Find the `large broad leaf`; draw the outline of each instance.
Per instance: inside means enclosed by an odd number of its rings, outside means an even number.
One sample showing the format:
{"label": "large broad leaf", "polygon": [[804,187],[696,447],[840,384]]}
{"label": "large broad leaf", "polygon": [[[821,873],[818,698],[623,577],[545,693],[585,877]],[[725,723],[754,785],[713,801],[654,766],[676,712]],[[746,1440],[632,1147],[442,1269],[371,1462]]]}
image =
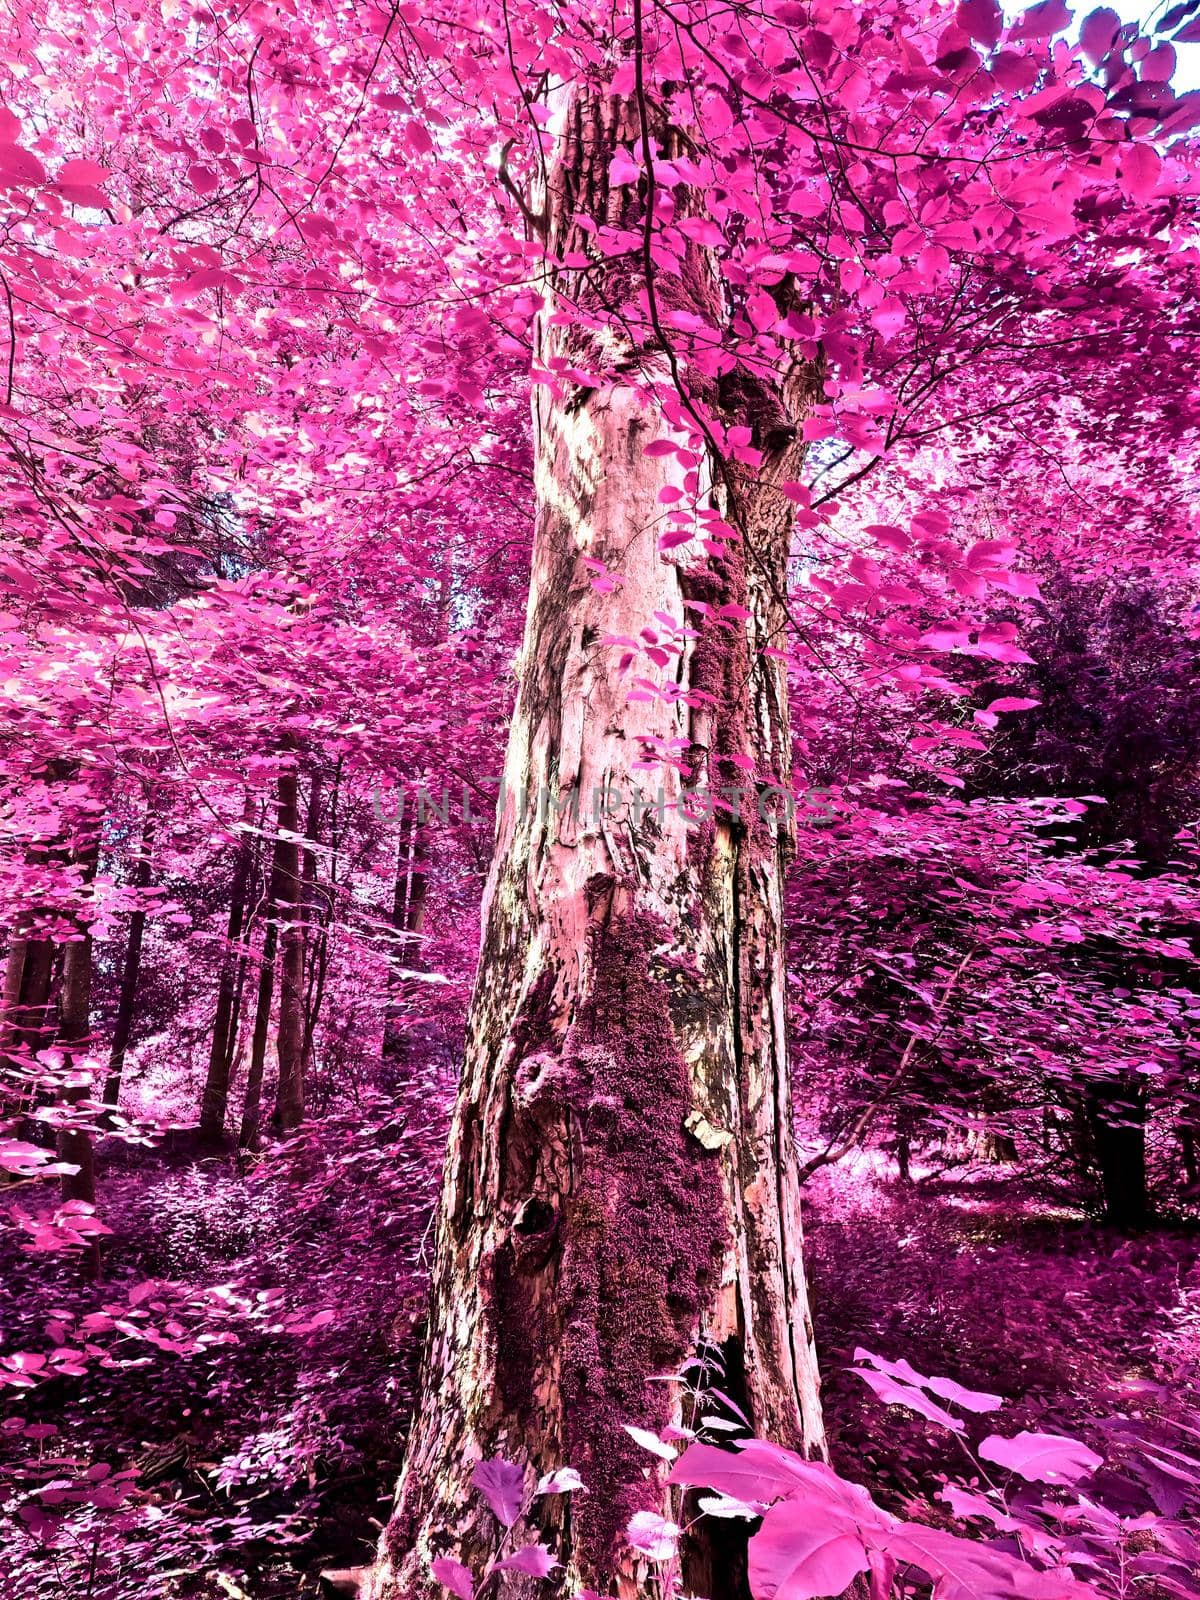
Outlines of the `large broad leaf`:
{"label": "large broad leaf", "polygon": [[841,1595],[857,1575],[869,1569],[869,1555],[852,1510],[823,1501],[802,1499],[782,1501],[769,1509],[759,1530],[749,1542],[749,1581],[754,1600],[810,1600]]}
{"label": "large broad leaf", "polygon": [[479,1461],[472,1474],[472,1484],[481,1493],[500,1522],[506,1527],[511,1527],[521,1514],[524,1503],[524,1474],[519,1466],[502,1458]]}
{"label": "large broad leaf", "polygon": [[740,1443],[735,1450],[720,1449],[706,1444],[692,1444],[674,1465],[666,1481],[673,1485],[711,1489],[746,1504],[764,1506],[775,1500],[809,1495],[852,1506],[861,1517],[883,1517],[864,1489],[841,1478],[823,1463],[807,1461],[787,1449],[762,1440],[752,1439]]}
{"label": "large broad leaf", "polygon": [[1024,1431],[1011,1438],[992,1434],[979,1445],[979,1456],[1011,1470],[1029,1482],[1072,1483],[1090,1474],[1103,1464],[1103,1458],[1079,1441],[1068,1437]]}

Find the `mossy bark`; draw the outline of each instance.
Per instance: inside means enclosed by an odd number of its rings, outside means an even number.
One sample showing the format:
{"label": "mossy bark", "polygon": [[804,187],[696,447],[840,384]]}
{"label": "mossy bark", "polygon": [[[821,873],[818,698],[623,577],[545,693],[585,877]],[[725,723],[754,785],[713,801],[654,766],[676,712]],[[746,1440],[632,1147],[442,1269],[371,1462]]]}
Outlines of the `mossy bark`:
{"label": "mossy bark", "polygon": [[[743,530],[724,558],[705,562],[693,543],[661,553],[663,490],[686,488],[679,457],[645,452],[651,440],[686,441],[638,386],[535,391],[536,515],[530,597],[466,1051],[441,1200],[423,1388],[394,1512],[364,1591],[375,1600],[433,1594],[429,1561],[449,1554],[480,1573],[496,1547],[497,1526],[469,1481],[477,1459],[501,1454],[526,1468],[527,1484],[562,1464],[578,1469],[589,1492],[537,1500],[534,1520],[576,1587],[636,1594],[648,1580],[620,1538],[631,1512],[668,1509],[657,1461],[629,1438],[623,1423],[658,1429],[682,1416],[684,1385],[663,1381],[705,1352],[719,1356],[720,1374],[707,1377],[748,1415],[755,1432],[811,1454],[824,1451],[816,1361],[807,1306],[787,1058],[782,894],[792,844],[789,820],[749,799],[698,822],[687,817],[678,767],[645,768],[655,751],[680,755],[701,790],[788,784],[791,751],[785,668],[764,650],[781,640],[791,515],[778,485],[797,471],[796,427],[811,377],[797,368],[757,394],[760,467],[752,474],[710,459],[702,499]],[[609,191],[606,177],[613,148],[637,135],[635,107],[578,93],[566,111],[545,203],[551,248],[568,245],[578,212],[626,223],[639,207],[638,190]],[[686,622],[654,693],[631,693],[649,661],[624,669],[613,636],[637,637],[658,613]],[[577,338],[552,316],[562,283],[552,278],[534,359],[584,366]],[[742,1592],[738,1559],[693,1552],[687,1586],[715,1597]],[[663,280],[658,292],[677,308],[716,292],[700,252],[683,279]],[[666,379],[665,353],[650,340],[630,358]],[[502,1597],[534,1591],[532,1581],[508,1572],[498,1577]],[[738,607],[736,625],[711,616],[722,604]],[[593,560],[618,581],[596,587]]]}

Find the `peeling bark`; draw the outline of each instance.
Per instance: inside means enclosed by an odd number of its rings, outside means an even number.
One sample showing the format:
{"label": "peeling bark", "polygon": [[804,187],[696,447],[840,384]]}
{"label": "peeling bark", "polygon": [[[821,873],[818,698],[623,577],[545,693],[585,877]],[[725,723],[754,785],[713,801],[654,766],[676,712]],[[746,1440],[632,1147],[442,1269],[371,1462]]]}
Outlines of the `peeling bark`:
{"label": "peeling bark", "polygon": [[[537,507],[530,595],[493,864],[483,904],[483,940],[441,1201],[423,1389],[392,1517],[364,1593],[377,1600],[430,1593],[429,1560],[451,1554],[479,1572],[495,1548],[495,1523],[469,1484],[474,1460],[502,1453],[535,1475],[565,1464],[578,1468],[591,1493],[538,1501],[542,1532],[566,1567],[569,1584],[638,1593],[644,1579],[619,1538],[631,1511],[665,1508],[665,1493],[621,1424],[659,1427],[680,1416],[681,1386],[648,1381],[682,1368],[703,1350],[721,1353],[721,1380],[761,1434],[811,1454],[824,1451],[815,1354],[807,1306],[787,1058],[782,892],[792,845],[789,823],[751,803],[689,822],[674,766],[652,774],[665,805],[638,806],[650,751],[682,750],[699,788],[788,784],[791,746],[784,668],[760,652],[783,634],[790,506],[775,486],[798,467],[795,426],[810,377],[798,371],[754,388],[756,441],[765,459],[754,477],[707,462],[709,499],[746,534],[726,558],[701,567],[690,549],[660,555],[661,490],[682,485],[684,469],[674,456],[646,456],[645,445],[673,431],[635,388],[581,389],[565,401],[539,386],[534,397]],[[637,131],[637,112],[623,102],[579,93],[568,106],[547,206],[552,245],[563,249],[577,213],[629,220],[638,195],[606,187],[613,144]],[[687,602],[745,607],[747,624],[702,627],[668,668],[675,687],[665,696],[634,698],[609,635],[636,635],[658,611],[695,623]],[[738,1558],[694,1550],[686,1576],[714,1597],[742,1592]],[[714,292],[700,251],[688,279],[658,287],[678,307]],[[537,363],[581,353],[549,315],[538,329]],[[589,557],[621,580],[611,593],[593,587]],[[532,1592],[528,1579],[501,1574],[500,1595]],[[662,350],[637,351],[640,368],[663,369]]]}

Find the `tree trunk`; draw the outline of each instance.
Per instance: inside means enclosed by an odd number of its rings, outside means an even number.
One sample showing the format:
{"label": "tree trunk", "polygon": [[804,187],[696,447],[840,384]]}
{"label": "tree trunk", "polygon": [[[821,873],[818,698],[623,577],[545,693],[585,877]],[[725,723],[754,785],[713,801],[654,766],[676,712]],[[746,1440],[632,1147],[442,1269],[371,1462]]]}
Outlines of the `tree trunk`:
{"label": "tree trunk", "polygon": [[[93,949],[91,935],[86,933],[65,945],[59,1031],[58,1038],[68,1065],[78,1072],[83,1070],[82,1058],[90,1038],[90,1007]],[[58,1134],[57,1151],[59,1160],[76,1164],[80,1171],[62,1176],[63,1199],[95,1203],[95,1187],[92,1134],[83,1129],[64,1129]],[[65,1099],[70,1104],[87,1099],[91,1083],[83,1083],[68,1089]]]}
{"label": "tree trunk", "polygon": [[245,913],[241,932],[231,1013],[225,1055],[225,1078],[227,1089],[232,1083],[241,1043],[243,1004],[252,955],[252,942],[260,872],[266,809],[264,804],[259,809],[259,823],[253,841]]}
{"label": "tree trunk", "polygon": [[29,941],[25,932],[22,919],[13,933],[7,950],[3,991],[0,1013],[0,1055],[7,1050],[15,1030],[24,972],[25,962]]}
{"label": "tree trunk", "polygon": [[[124,1064],[134,1022],[146,917],[144,906],[140,899],[131,916],[122,974],[108,1069],[103,1095],[104,1103],[115,1113],[118,1108]],[[152,797],[148,797],[146,815],[143,823],[140,853],[134,875],[133,886],[139,893],[149,886],[152,869],[151,853],[154,831],[154,821],[150,806]]]}
{"label": "tree trunk", "polygon": [[[22,938],[19,956],[15,950],[10,955],[10,964],[17,968],[13,983],[16,999],[6,1020],[5,1051],[10,1065],[20,1072],[27,1069],[31,1057],[50,1043],[53,1031],[50,1008],[54,969],[54,943],[50,938],[40,937]],[[27,1097],[18,1086],[17,1097],[20,1102],[26,1101]]]}
{"label": "tree trunk", "polygon": [[280,773],[278,781],[278,828],[274,859],[275,901],[280,927],[280,975],[277,1032],[278,1075],[276,1100],[272,1123],[277,1132],[287,1133],[299,1125],[304,1115],[304,986],[305,924],[303,915],[297,777],[294,767]]}
{"label": "tree trunk", "polygon": [[255,1012],[251,1043],[249,1067],[244,1097],[242,1120],[238,1140],[239,1148],[253,1150],[258,1148],[260,1140],[262,1091],[274,986],[274,975],[278,930],[276,922],[269,906],[260,959]]}
{"label": "tree trunk", "polygon": [[205,1140],[215,1143],[223,1138],[233,1060],[233,1047],[239,986],[238,979],[244,957],[242,943],[248,924],[248,893],[255,850],[255,839],[252,831],[255,809],[254,796],[247,792],[235,859],[225,946],[222,955],[216,1008],[207,1074],[201,1102],[200,1133]]}
{"label": "tree trunk", "polygon": [[1106,1081],[1088,1088],[1086,1102],[1091,1148],[1099,1178],[1104,1222],[1118,1228],[1137,1228],[1146,1224],[1150,1216],[1146,1163],[1145,1127],[1147,1112],[1144,1086],[1123,1079],[1119,1082]]}
{"label": "tree trunk", "polygon": [[384,1024],[383,1057],[387,1079],[402,1082],[404,1065],[411,1059],[415,1031],[408,1015],[419,987],[405,972],[421,971],[423,966],[420,938],[424,923],[427,883],[427,846],[426,829],[416,816],[416,805],[405,803],[400,818],[392,924],[396,935],[389,972],[388,1001]]}
{"label": "tree trunk", "polygon": [[[813,1454],[824,1450],[815,1355],[807,1306],[787,1058],[782,895],[791,826],[751,800],[688,825],[674,764],[647,778],[640,764],[660,751],[683,755],[700,789],[789,784],[790,734],[783,666],[760,652],[781,639],[791,515],[776,483],[796,476],[795,426],[809,376],[796,371],[771,392],[744,377],[728,422],[750,422],[764,461],[754,478],[711,460],[700,467],[703,498],[743,532],[724,558],[700,567],[697,544],[659,554],[664,488],[692,497],[696,480],[676,455],[645,454],[651,440],[687,441],[634,387],[535,389],[536,513],[531,589],[494,860],[483,904],[483,940],[441,1201],[423,1382],[398,1495],[366,1593],[395,1600],[427,1593],[429,1559],[453,1554],[478,1572],[495,1547],[495,1524],[469,1483],[474,1460],[502,1453],[535,1477],[564,1463],[580,1471],[589,1493],[540,1499],[536,1516],[573,1583],[637,1593],[648,1580],[621,1541],[630,1514],[668,1504],[653,1462],[621,1425],[659,1428],[681,1416],[682,1385],[651,1381],[712,1357],[698,1381],[728,1393],[760,1434]],[[636,191],[607,189],[612,150],[639,135],[636,106],[580,93],[571,101],[549,184],[550,249],[570,250],[576,210],[628,227],[641,205]],[[685,621],[700,637],[673,631],[660,693],[630,693],[654,669],[644,657],[624,673],[612,636],[636,637],[661,614]],[[707,1564],[697,1546],[684,1570],[689,1589],[717,1596],[744,1592],[736,1554]],[[538,330],[534,365],[589,367],[571,336],[547,316]],[[658,296],[687,311],[714,281],[697,250],[689,278],[660,281]],[[664,355],[651,339],[635,360],[667,383]],[[528,1580],[502,1572],[498,1595],[529,1593]],[[698,623],[724,604],[749,621]],[[596,588],[590,557],[619,581]],[[615,300],[638,293],[626,283],[606,286]],[[661,785],[663,807],[637,797]]]}
{"label": "tree trunk", "polygon": [[1185,1184],[1190,1191],[1200,1187],[1200,1162],[1197,1158],[1197,1148],[1195,1126],[1190,1120],[1182,1122],[1178,1125],[1178,1133]]}
{"label": "tree trunk", "polygon": [[[93,965],[93,944],[89,921],[82,915],[77,918],[76,937],[65,945],[57,1038],[64,1057],[64,1067],[74,1082],[69,1082],[63,1096],[66,1106],[79,1105],[91,1098],[93,1087],[87,1055],[91,1037],[91,996]],[[96,1193],[93,1135],[87,1127],[61,1127],[55,1140],[58,1161],[71,1164],[78,1170],[61,1175],[62,1200],[95,1205]],[[89,841],[79,852],[84,884],[91,884],[98,863],[98,838]],[[94,1278],[100,1273],[99,1239],[85,1248],[83,1267],[86,1276]]]}
{"label": "tree trunk", "polygon": [[[256,1006],[239,1144],[242,1149],[257,1149],[260,1135],[262,1091],[275,981],[276,958],[282,931],[285,939],[295,929],[299,876],[298,809],[295,767],[281,769],[277,782],[276,826],[267,899],[266,923],[261,954]],[[302,995],[298,987],[288,991],[289,971],[294,979],[295,944],[286,947],[281,965],[280,1008],[277,1036],[280,1082],[276,1104],[276,1117],[286,1095],[289,1105],[294,1104],[294,1082],[284,1091],[284,1051],[290,1052],[286,1069],[290,1077],[298,1071],[302,1050]]]}

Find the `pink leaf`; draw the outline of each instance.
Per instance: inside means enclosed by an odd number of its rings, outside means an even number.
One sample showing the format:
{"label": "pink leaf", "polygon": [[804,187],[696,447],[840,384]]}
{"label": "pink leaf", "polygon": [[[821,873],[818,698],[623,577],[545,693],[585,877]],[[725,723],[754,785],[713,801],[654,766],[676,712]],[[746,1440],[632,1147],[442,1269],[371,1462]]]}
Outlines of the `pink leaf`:
{"label": "pink leaf", "polygon": [[673,1446],[661,1440],[656,1434],[637,1426],[625,1424],[624,1428],[631,1438],[644,1449],[664,1460],[673,1461],[679,1453]]}
{"label": "pink leaf", "polygon": [[1101,7],[1091,12],[1083,21],[1080,32],[1080,44],[1085,55],[1092,61],[1098,63],[1111,51],[1121,26],[1121,20],[1117,12],[1107,7]]}
{"label": "pink leaf", "polygon": [[818,1597],[840,1596],[856,1576],[869,1568],[869,1555],[850,1510],[832,1510],[823,1505],[818,1516],[809,1504],[788,1500],[771,1507],[749,1546],[749,1581],[754,1600],[814,1600]]}
{"label": "pink leaf", "polygon": [[989,703],[985,709],[988,713],[1011,712],[1029,709],[1038,706],[1041,702],[1035,699],[1016,697],[1002,697]]}
{"label": "pink leaf", "polygon": [[1092,1473],[1103,1464],[1103,1458],[1077,1440],[1068,1437],[1023,1431],[1010,1439],[992,1434],[979,1445],[979,1456],[1012,1471],[1030,1482],[1072,1483]]}
{"label": "pink leaf", "polygon": [[23,147],[9,143],[0,143],[0,184],[13,185],[37,185],[45,180],[45,171],[37,157]]}
{"label": "pink leaf", "polygon": [[559,1564],[547,1547],[539,1542],[520,1547],[513,1555],[494,1563],[492,1571],[497,1569],[514,1571],[536,1578],[545,1578]]}
{"label": "pink leaf", "polygon": [[544,1475],[539,1479],[535,1492],[538,1495],[567,1493],[584,1490],[585,1486],[578,1472],[572,1467],[563,1467]]}
{"label": "pink leaf", "polygon": [[1043,38],[1058,33],[1069,25],[1072,15],[1064,0],[1043,0],[1025,11],[1009,33],[1010,39]]}
{"label": "pink leaf", "polygon": [[936,1377],[926,1381],[928,1386],[935,1394],[950,1402],[974,1413],[986,1413],[1002,1408],[1004,1397],[987,1392],[970,1390],[948,1378]]}
{"label": "pink leaf", "polygon": [[104,182],[110,175],[109,171],[93,161],[78,158],[65,161],[57,175],[57,182],[61,184],[76,185],[97,185]]}
{"label": "pink leaf", "polygon": [[930,1399],[921,1389],[897,1382],[883,1373],[856,1368],[851,1370],[868,1385],[884,1404],[904,1406],[927,1420],[956,1432],[964,1431],[965,1424]]}
{"label": "pink leaf", "polygon": [[1123,193],[1136,202],[1143,202],[1151,198],[1157,190],[1161,174],[1162,160],[1157,151],[1150,145],[1141,142],[1127,145],[1121,155],[1118,183]]}
{"label": "pink leaf", "polygon": [[1004,26],[1001,8],[997,0],[963,0],[957,7],[955,19],[959,25],[972,39],[992,47],[998,43]]}
{"label": "pink leaf", "polygon": [[665,1562],[673,1557],[682,1530],[678,1525],[653,1512],[643,1511],[633,1514],[627,1526],[626,1533],[627,1541],[634,1550],[656,1562]]}

